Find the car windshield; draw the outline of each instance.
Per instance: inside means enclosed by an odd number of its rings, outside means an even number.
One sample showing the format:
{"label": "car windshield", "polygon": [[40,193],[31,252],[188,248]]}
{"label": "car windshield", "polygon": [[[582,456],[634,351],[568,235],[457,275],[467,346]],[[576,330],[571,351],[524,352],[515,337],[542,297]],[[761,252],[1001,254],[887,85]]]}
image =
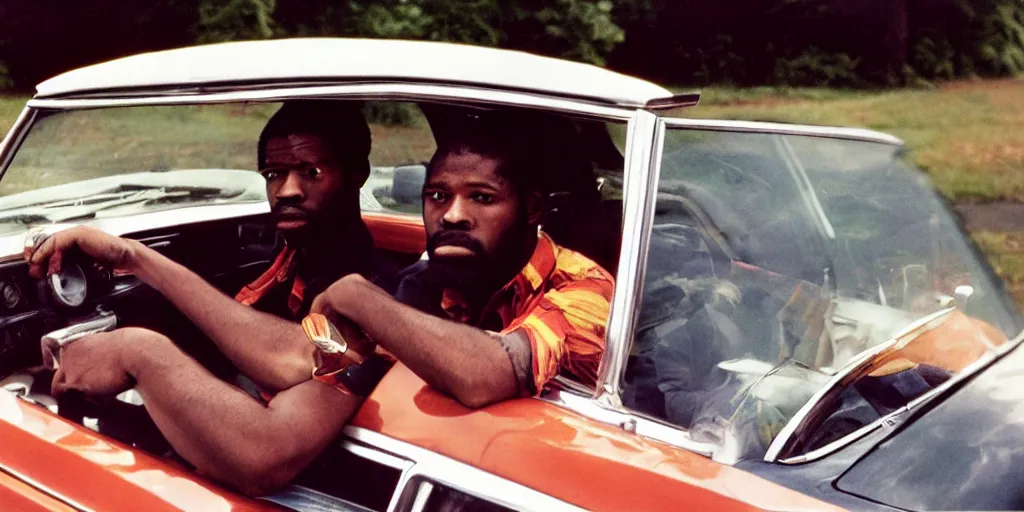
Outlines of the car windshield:
{"label": "car windshield", "polygon": [[[143,106],[64,111],[40,111],[0,180],[0,235],[16,234],[36,225],[117,217],[162,210],[219,204],[266,203],[265,181],[256,170],[256,147],[260,132],[280,103],[234,103],[211,105]],[[360,198],[363,210],[418,213],[422,164],[433,152],[433,138],[415,105],[391,103],[381,117],[403,114],[402,123],[370,122],[376,136],[386,130],[390,143],[375,145],[371,160],[374,167]],[[401,194],[392,194],[393,183]]]}
{"label": "car windshield", "polygon": [[1020,316],[997,279],[960,228],[953,215],[922,174],[906,162],[903,147],[891,142],[794,135],[778,127],[778,133],[722,130],[671,129],[666,133],[639,323],[624,383],[624,401],[631,407],[686,428],[691,439],[718,446],[716,458],[732,461],[778,454],[782,458],[817,450],[903,407],[960,374],[1021,329]]}

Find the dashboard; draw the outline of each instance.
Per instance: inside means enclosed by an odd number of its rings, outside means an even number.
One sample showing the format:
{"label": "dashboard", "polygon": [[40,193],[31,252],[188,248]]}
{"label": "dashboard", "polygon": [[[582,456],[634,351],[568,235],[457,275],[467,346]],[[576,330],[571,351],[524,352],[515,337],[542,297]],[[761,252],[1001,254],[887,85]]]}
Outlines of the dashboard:
{"label": "dashboard", "polygon": [[21,368],[41,363],[38,341],[44,333],[65,326],[102,308],[103,303],[112,298],[129,292],[140,285],[132,276],[115,277],[109,270],[97,268],[82,261],[69,261],[64,264],[62,270],[40,281],[29,277],[27,264],[19,261],[0,265],[0,363],[0,377],[5,376]]}
{"label": "dashboard", "polygon": [[[39,341],[46,333],[104,314],[116,313],[119,325],[148,327],[174,337],[194,337],[194,331],[186,329],[178,312],[156,292],[131,275],[98,266],[84,255],[69,253],[65,257],[60,271],[39,280],[29,277],[27,264],[21,259],[0,263],[0,381],[15,372],[42,365]],[[231,293],[260,272],[269,263],[276,241],[273,230],[268,230],[260,219],[246,218],[239,220],[218,221],[143,232],[130,236],[195,271],[227,293]]]}

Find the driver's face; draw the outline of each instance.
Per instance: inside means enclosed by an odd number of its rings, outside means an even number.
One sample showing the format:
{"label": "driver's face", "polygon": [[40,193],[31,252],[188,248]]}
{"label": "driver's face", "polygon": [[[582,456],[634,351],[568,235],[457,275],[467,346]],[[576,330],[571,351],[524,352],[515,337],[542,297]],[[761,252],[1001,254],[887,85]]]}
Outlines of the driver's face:
{"label": "driver's face", "polygon": [[428,239],[428,253],[432,261],[449,263],[454,266],[469,265],[483,261],[493,261],[501,257],[499,253],[513,227],[521,226],[524,218],[520,199],[513,186],[498,174],[499,161],[471,152],[445,155],[432,163],[430,175],[423,188],[423,216]]}
{"label": "driver's face", "polygon": [[346,182],[349,177],[340,168],[339,164],[321,136],[302,134],[294,134],[286,136],[269,138],[266,147],[266,165],[261,171],[267,182],[267,196],[278,228],[287,239],[306,234],[312,225],[325,218],[328,211],[339,209],[332,202],[340,200],[346,195],[340,193],[353,184]]}

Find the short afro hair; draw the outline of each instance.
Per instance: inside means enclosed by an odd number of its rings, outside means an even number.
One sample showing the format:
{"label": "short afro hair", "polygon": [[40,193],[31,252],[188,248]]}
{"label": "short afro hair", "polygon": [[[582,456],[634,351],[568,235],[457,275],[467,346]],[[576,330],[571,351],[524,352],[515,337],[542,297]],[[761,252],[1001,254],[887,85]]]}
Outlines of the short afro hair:
{"label": "short afro hair", "polygon": [[428,175],[439,160],[445,156],[472,153],[499,161],[498,173],[511,184],[518,193],[544,192],[545,187],[541,177],[547,170],[546,165],[550,152],[541,138],[536,136],[537,125],[531,117],[505,112],[477,112],[467,109],[450,109],[444,112],[434,111],[428,114],[438,147],[428,167]]}
{"label": "short afro hair", "polygon": [[355,174],[360,185],[369,177],[370,168],[368,160],[371,146],[371,134],[367,123],[362,113],[360,103],[325,100],[295,100],[285,102],[273,116],[268,120],[259,137],[257,154],[258,168],[263,169],[266,165],[266,146],[270,138],[301,134],[318,136],[324,139],[328,147],[333,149],[343,172]]}

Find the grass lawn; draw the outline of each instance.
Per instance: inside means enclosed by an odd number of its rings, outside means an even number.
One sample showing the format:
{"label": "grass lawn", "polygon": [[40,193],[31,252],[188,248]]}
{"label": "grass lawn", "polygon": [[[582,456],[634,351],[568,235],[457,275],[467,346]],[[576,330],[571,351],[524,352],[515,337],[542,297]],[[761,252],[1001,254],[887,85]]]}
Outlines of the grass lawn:
{"label": "grass lawn", "polygon": [[700,106],[683,112],[692,117],[768,121],[810,124],[863,127],[893,134],[906,142],[917,165],[929,173],[940,190],[953,201],[1024,200],[1024,79],[950,83],[930,90],[842,91],[827,89],[788,89],[760,88],[746,89],[712,88],[706,90]]}

